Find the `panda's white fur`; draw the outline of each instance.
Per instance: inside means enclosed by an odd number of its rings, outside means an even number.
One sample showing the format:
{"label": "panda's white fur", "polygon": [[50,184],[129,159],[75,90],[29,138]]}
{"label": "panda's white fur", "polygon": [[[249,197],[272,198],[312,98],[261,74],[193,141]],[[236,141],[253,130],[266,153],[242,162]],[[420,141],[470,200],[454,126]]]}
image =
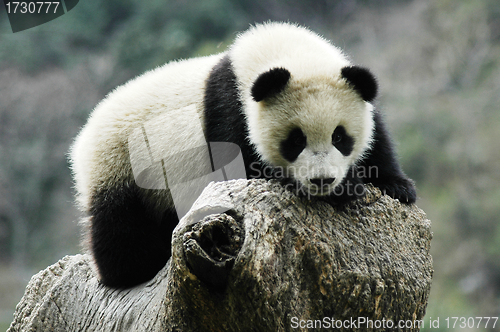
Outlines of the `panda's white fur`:
{"label": "panda's white fur", "polygon": [[[102,187],[112,186],[118,179],[133,177],[129,159],[128,139],[134,129],[149,121],[155,122],[155,118],[174,117],[180,124],[178,133],[165,133],[166,139],[171,141],[171,146],[181,146],[185,149],[191,148],[191,143],[196,141],[185,135],[194,132],[190,127],[199,123],[175,113],[180,109],[190,105],[196,105],[201,122],[203,114],[203,99],[205,82],[211,69],[220,59],[220,55],[199,58],[169,63],[144,74],[115,89],[104,100],[99,103],[92,113],[87,123],[77,137],[70,151],[72,169],[75,181],[78,202],[83,210],[88,211],[92,193]],[[171,207],[170,202],[165,202]]]}
{"label": "panda's white fur", "polygon": [[[245,33],[237,39],[230,51],[233,61],[234,71],[240,82],[241,97],[248,122],[250,140],[264,160],[275,166],[285,167],[284,172],[297,180],[312,194],[328,195],[335,187],[341,183],[349,167],[359,160],[370,144],[373,128],[372,105],[360,98],[340,75],[342,68],[351,65],[342,51],[332,45],[328,41],[306,29],[293,25],[275,23],[257,27]],[[252,85],[260,74],[276,67],[284,67],[293,74],[281,98],[271,104],[264,102],[255,102],[250,93]],[[279,152],[276,142],[283,141],[292,125],[302,128],[308,139],[308,145],[295,162],[291,163],[284,159]],[[331,145],[331,133],[340,123],[356,138],[353,153],[346,157]],[[308,180],[315,178],[336,178],[335,182],[320,190]]]}
{"label": "panda's white fur", "polygon": [[[209,166],[201,159],[190,162],[200,166],[195,169],[182,166],[172,150],[187,150],[200,146],[200,123],[207,141],[227,141],[239,144],[243,152],[247,172],[255,170],[250,177],[264,177],[263,170],[268,167],[282,172],[280,176],[289,179],[308,194],[328,197],[347,180],[373,183],[397,198],[404,198],[410,203],[415,200],[414,187],[401,171],[394,158],[391,146],[380,117],[371,103],[376,93],[373,78],[366,70],[347,71],[352,65],[342,51],[321,37],[302,27],[284,23],[268,23],[253,27],[239,36],[228,51],[216,55],[169,63],[142,75],[115,89],[96,107],[72,147],[70,155],[78,201],[82,209],[90,214],[90,240],[94,256],[104,284],[116,287],[128,287],[149,279],[155,274],[170,255],[170,234],[164,234],[167,245],[156,243],[160,239],[149,239],[163,232],[170,233],[177,222],[171,195],[168,190],[146,190],[135,185],[129,140],[137,130],[146,126],[162,135],[161,140],[150,141],[151,149],[162,153],[164,172],[176,172],[182,177],[186,172],[204,174]],[[375,165],[382,169],[381,178],[362,180],[349,173],[363,163]],[[307,143],[292,156],[284,156],[287,145],[296,148],[290,134],[299,128]],[[351,144],[343,152],[331,143],[335,129],[344,128]],[[138,235],[142,229],[148,227],[150,234]],[[166,131],[160,124],[173,123]],[[267,85],[277,91],[267,93]],[[140,261],[145,255],[150,261]]]}

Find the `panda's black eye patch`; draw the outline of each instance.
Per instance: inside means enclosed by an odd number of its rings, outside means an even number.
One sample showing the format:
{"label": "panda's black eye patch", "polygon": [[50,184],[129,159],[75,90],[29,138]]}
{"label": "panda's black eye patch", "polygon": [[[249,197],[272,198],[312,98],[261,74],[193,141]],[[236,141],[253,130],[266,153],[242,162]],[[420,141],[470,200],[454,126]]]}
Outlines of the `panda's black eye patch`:
{"label": "panda's black eye patch", "polygon": [[307,139],[303,132],[300,128],[295,128],[290,132],[288,136],[285,140],[281,142],[280,147],[280,152],[283,157],[287,160],[291,162],[295,161],[307,145]]}
{"label": "panda's black eye patch", "polygon": [[352,137],[348,135],[344,127],[342,126],[337,126],[332,135],[332,144],[345,156],[346,156],[350,155],[353,149],[354,141]]}

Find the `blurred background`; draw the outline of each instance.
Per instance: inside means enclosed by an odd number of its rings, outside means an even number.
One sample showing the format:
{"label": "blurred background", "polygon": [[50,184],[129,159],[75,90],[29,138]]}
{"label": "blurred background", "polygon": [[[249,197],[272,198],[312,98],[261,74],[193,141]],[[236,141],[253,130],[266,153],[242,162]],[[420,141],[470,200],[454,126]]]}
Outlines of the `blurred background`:
{"label": "blurred background", "polygon": [[[70,12],[48,23],[14,34],[10,29],[5,11],[0,13],[0,330],[5,330],[31,276],[64,256],[80,253],[78,220],[80,216],[74,205],[72,184],[67,159],[69,146],[97,102],[116,86],[141,73],[171,60],[222,52],[234,39],[237,32],[247,29],[250,24],[271,20],[297,22],[320,33],[345,50],[355,63],[371,68],[382,86],[378,105],[385,113],[397,145],[403,168],[417,183],[419,197],[418,204],[432,222],[432,250],[435,272],[426,319],[441,317],[441,328],[432,331],[446,331],[443,320],[449,316],[469,317],[500,316],[500,2],[496,0],[344,0],[338,1],[316,0],[160,0],[142,1],[108,0],[104,1],[82,1]],[[492,329],[457,329],[461,331],[488,331]]]}

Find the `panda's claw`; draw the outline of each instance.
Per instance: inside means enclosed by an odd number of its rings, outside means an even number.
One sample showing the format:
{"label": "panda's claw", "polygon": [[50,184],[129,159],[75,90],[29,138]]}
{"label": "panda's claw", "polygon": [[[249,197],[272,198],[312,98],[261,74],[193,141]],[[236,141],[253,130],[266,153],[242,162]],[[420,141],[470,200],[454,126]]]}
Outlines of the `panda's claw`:
{"label": "panda's claw", "polygon": [[412,204],[416,202],[417,196],[416,190],[413,181],[405,178],[401,178],[391,182],[388,182],[382,185],[378,186],[381,191],[394,199],[398,199],[401,203],[408,204]]}

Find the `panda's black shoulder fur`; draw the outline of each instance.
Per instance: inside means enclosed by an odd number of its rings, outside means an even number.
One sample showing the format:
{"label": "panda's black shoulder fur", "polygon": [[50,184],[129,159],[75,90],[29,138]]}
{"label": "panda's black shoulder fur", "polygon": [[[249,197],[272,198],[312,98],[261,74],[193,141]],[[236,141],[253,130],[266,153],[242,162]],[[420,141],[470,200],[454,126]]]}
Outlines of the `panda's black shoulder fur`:
{"label": "panda's black shoulder fur", "polygon": [[248,178],[258,178],[263,174],[262,169],[263,166],[257,154],[248,139],[248,127],[243,110],[243,105],[240,99],[237,78],[234,72],[230,57],[226,54],[212,70],[206,82],[206,86],[204,98],[204,122],[205,134],[207,142],[231,142],[237,144],[241,149]]}
{"label": "panda's black shoulder fur", "polygon": [[415,202],[417,197],[416,189],[412,180],[408,178],[402,170],[397,158],[392,140],[384,122],[383,116],[376,108],[373,112],[374,125],[373,141],[371,147],[363,159],[358,163],[357,167],[364,169],[364,177],[363,182],[367,183],[371,183],[377,187],[384,193],[396,199],[399,199],[402,203],[411,204]]}

